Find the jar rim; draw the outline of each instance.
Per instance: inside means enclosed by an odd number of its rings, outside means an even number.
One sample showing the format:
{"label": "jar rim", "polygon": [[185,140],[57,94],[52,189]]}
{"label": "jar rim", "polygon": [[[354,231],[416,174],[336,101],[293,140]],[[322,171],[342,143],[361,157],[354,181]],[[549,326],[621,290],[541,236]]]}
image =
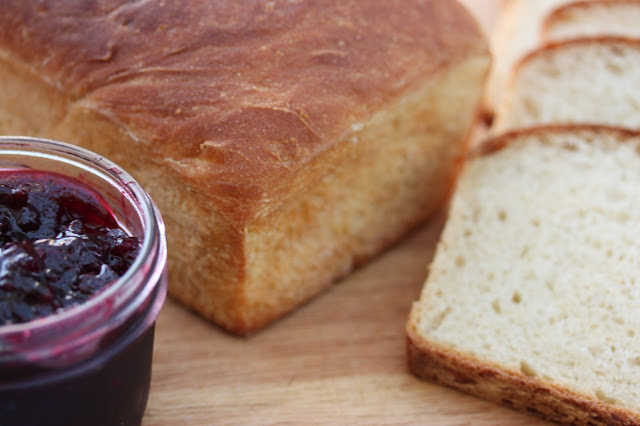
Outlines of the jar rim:
{"label": "jar rim", "polygon": [[[90,345],[83,350],[89,350],[92,342],[120,325],[148,299],[158,283],[162,284],[161,295],[154,300],[155,307],[148,314],[149,322],[155,320],[166,294],[166,280],[163,276],[166,265],[166,239],[162,217],[152,200],[139,183],[127,172],[115,163],[101,155],[81,147],[63,142],[40,138],[19,136],[0,136],[0,155],[12,154],[60,162],[89,172],[111,185],[116,185],[120,193],[132,204],[142,223],[143,232],[140,250],[133,262],[124,274],[88,300],[50,315],[22,323],[0,325],[0,357],[11,354],[17,350],[29,352],[29,359],[38,359],[45,355],[40,353],[44,341],[64,340],[68,346]],[[83,322],[78,329],[76,324],[79,320]]]}

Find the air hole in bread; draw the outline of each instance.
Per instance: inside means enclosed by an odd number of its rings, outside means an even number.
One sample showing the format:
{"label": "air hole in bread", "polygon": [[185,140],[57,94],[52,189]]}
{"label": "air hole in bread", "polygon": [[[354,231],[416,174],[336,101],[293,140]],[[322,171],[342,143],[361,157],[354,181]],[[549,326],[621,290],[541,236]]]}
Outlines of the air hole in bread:
{"label": "air hole in bread", "polygon": [[549,280],[548,279],[545,283],[546,287],[552,292],[556,291],[555,290],[555,283],[553,281]]}
{"label": "air hole in bread", "polygon": [[466,258],[460,255],[461,256],[457,256],[455,262],[457,267],[464,267],[466,263]]}
{"label": "air hole in bread", "polygon": [[602,401],[608,403],[612,404],[616,404],[617,400],[614,398],[607,396],[605,392],[601,389],[596,389],[595,394],[596,397]]}
{"label": "air hole in bread", "polygon": [[615,75],[622,76],[623,75],[625,71],[621,64],[610,62],[606,64],[606,68],[613,74]]}
{"label": "air hole in bread", "polygon": [[627,95],[625,98],[625,102],[626,102],[635,109],[638,110],[640,110],[640,101],[632,94],[627,94]]}
{"label": "air hole in bread", "polygon": [[625,194],[621,189],[616,187],[611,187],[607,192],[607,196],[609,201],[613,202],[617,202],[622,201],[626,199],[626,195]]}
{"label": "air hole in bread", "polygon": [[492,307],[495,313],[500,314],[502,313],[501,307],[499,301],[496,299],[494,299],[491,304]]}
{"label": "air hole in bread", "polygon": [[432,332],[438,329],[442,323],[449,314],[452,308],[448,307],[438,315],[437,316],[433,321],[428,331]]}
{"label": "air hole in bread", "polygon": [[529,98],[525,98],[523,99],[522,100],[522,105],[527,115],[531,117],[536,120],[540,118],[540,112],[538,107],[533,99]]}
{"label": "air hole in bread", "polygon": [[534,377],[537,375],[536,371],[527,361],[523,360],[520,363],[520,371],[527,376]]}
{"label": "air hole in bread", "polygon": [[503,222],[506,221],[507,217],[507,215],[505,211],[504,210],[500,210],[498,214],[498,216],[499,220]]}
{"label": "air hole in bread", "polygon": [[588,349],[593,358],[597,358],[601,355],[602,351],[602,348],[599,346],[590,346]]}
{"label": "air hole in bread", "polygon": [[481,213],[481,209],[477,207],[473,209],[472,218],[473,216],[473,221],[478,221],[480,218]]}
{"label": "air hole in bread", "polygon": [[617,220],[624,223],[624,222],[628,222],[630,218],[629,214],[626,212],[621,212],[616,215],[616,220]]}
{"label": "air hole in bread", "polygon": [[516,290],[513,294],[512,299],[513,302],[517,304],[519,304],[520,303],[522,299],[521,294],[517,291]]}

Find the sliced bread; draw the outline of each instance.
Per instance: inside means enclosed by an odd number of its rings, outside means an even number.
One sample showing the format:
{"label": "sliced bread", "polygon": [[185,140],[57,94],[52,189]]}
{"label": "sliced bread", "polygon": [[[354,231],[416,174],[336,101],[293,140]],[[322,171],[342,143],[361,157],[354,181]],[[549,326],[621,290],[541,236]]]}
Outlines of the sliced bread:
{"label": "sliced bread", "polygon": [[634,37],[640,37],[640,0],[593,0],[591,1],[577,1],[559,7],[547,16],[541,25],[541,37],[544,42],[557,41],[583,37],[604,36],[604,35]]}
{"label": "sliced bread", "polygon": [[550,44],[536,50],[522,60],[515,69],[509,88],[505,93],[495,119],[493,131],[498,132],[519,127],[542,124],[570,122],[588,122],[598,124],[617,125],[640,130],[640,40],[608,37],[585,39],[578,39]]}
{"label": "sliced bread", "polygon": [[507,133],[487,143],[465,165],[452,201],[448,219],[419,301],[414,304],[407,327],[409,370],[419,377],[447,385],[500,404],[568,424],[640,424],[640,312],[640,242],[640,133],[629,130],[596,126],[547,126]]}
{"label": "sliced bread", "polygon": [[556,8],[571,2],[567,0],[501,0],[498,15],[491,37],[491,47],[494,58],[485,93],[485,107],[487,115],[493,114],[499,105],[508,80],[514,66],[519,60],[532,50],[540,45],[540,28],[545,17]]}

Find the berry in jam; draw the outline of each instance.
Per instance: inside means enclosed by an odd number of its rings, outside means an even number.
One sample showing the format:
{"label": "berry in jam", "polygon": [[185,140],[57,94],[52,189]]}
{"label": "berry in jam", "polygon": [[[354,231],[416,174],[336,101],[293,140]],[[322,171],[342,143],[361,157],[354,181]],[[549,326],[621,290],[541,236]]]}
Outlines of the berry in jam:
{"label": "berry in jam", "polygon": [[128,236],[118,225],[106,203],[97,193],[77,180],[54,173],[26,170],[0,171],[0,325],[25,322],[52,314],[60,310],[83,302],[118,278],[129,268],[139,251],[140,243],[138,238]]}

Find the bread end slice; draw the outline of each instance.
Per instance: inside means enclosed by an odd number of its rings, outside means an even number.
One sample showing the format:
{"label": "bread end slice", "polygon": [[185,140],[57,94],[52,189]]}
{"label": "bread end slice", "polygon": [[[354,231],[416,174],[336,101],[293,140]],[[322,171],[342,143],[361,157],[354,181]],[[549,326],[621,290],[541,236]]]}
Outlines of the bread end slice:
{"label": "bread end slice", "polygon": [[507,133],[484,144],[465,164],[451,203],[449,215],[419,301],[414,304],[407,326],[408,366],[415,376],[464,391],[485,399],[556,422],[587,425],[604,424],[640,425],[640,342],[637,336],[640,324],[637,308],[640,298],[640,280],[636,265],[640,263],[640,245],[636,236],[640,233],[640,133],[614,127],[576,125],[538,127]]}

